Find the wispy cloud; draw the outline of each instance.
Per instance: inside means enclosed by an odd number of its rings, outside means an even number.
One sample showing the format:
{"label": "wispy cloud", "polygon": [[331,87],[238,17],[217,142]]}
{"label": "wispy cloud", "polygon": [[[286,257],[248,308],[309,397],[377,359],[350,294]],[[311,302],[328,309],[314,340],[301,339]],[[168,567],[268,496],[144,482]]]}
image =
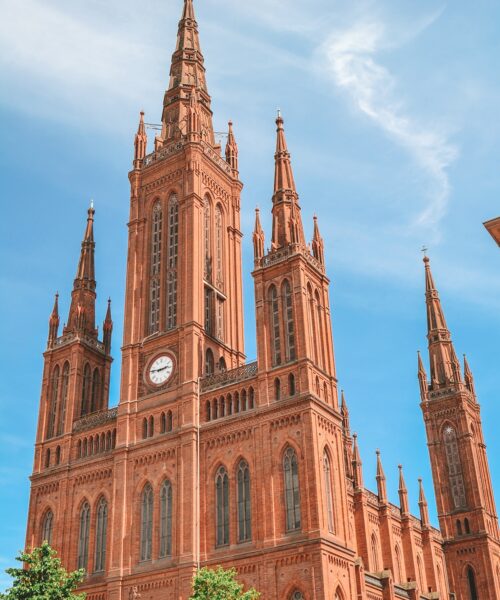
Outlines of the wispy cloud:
{"label": "wispy cloud", "polygon": [[413,225],[435,227],[446,213],[450,194],[450,182],[447,170],[458,155],[458,149],[438,127],[423,123],[405,110],[404,103],[398,94],[397,81],[390,71],[376,60],[377,53],[390,45],[384,23],[375,21],[357,23],[343,31],[337,31],[329,37],[325,45],[329,71],[336,86],[346,92],[356,108],[369,118],[388,135],[408,151],[417,164],[425,172],[429,183],[427,192],[428,202],[424,209],[415,217]]}

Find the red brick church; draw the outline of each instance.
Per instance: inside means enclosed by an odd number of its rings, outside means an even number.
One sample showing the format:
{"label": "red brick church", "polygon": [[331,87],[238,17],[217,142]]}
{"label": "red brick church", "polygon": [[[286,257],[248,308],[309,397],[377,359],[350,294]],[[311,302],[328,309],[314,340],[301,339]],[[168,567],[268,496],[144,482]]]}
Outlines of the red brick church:
{"label": "red brick church", "polygon": [[315,218],[312,242],[306,242],[283,121],[278,114],[271,234],[267,243],[257,210],[254,233],[254,282],[258,357],[256,363],[245,363],[244,341],[238,149],[230,122],[225,149],[217,143],[192,0],[185,0],[163,105],[161,133],[154,139],[154,151],[148,153],[146,130],[141,113],[132,168],[121,389],[119,406],[108,409],[112,321],[109,303],[100,338],[95,322],[96,284],[94,273],[94,208],[90,207],[66,325],[60,333],[57,296],[51,317],[44,367],[26,541],[30,548],[46,539],[57,549],[67,569],[85,568],[87,574],[83,587],[89,600],[188,600],[197,565],[235,567],[242,582],[261,591],[263,600],[371,600],[416,599],[500,600],[500,535],[473,377],[466,361],[462,368],[457,359],[427,258],[425,272],[430,374],[428,378],[419,356],[418,377],[438,507],[440,531],[430,526],[426,499],[421,485],[418,516],[410,515],[407,488],[400,468],[399,506],[388,503],[385,476],[378,454],[377,494],[365,489],[356,436],[351,435],[347,405],[337,386],[324,244]]}

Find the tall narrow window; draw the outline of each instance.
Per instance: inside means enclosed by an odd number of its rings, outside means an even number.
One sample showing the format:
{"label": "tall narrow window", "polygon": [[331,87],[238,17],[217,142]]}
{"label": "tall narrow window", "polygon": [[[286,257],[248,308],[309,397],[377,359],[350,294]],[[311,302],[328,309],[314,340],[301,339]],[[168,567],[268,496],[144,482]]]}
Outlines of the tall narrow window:
{"label": "tall narrow window", "polygon": [[[402,567],[402,561],[401,552],[398,544],[395,547],[395,559],[396,565],[395,569],[396,583],[400,583],[404,582],[404,579]],[[438,570],[439,572],[439,568],[438,566]]]}
{"label": "tall narrow window", "polygon": [[249,541],[251,538],[251,508],[250,485],[250,476],[248,464],[243,460],[239,463],[237,477],[238,505],[238,538],[239,542]]}
{"label": "tall narrow window", "polygon": [[227,472],[224,467],[220,467],[216,476],[216,542],[217,546],[229,545],[229,481]]}
{"label": "tall narrow window", "polygon": [[52,541],[53,521],[53,512],[49,509],[45,514],[42,524],[42,541],[46,541],[50,545]]}
{"label": "tall narrow window", "polygon": [[281,351],[280,336],[279,313],[279,307],[278,296],[276,287],[273,284],[269,289],[268,294],[268,298],[270,310],[270,327],[272,362],[273,366],[281,364]]}
{"label": "tall narrow window", "polygon": [[92,383],[91,374],[91,369],[89,363],[87,363],[84,368],[83,380],[82,389],[81,412],[81,416],[85,416],[89,413],[90,403],[90,399]]}
{"label": "tall narrow window", "polygon": [[211,282],[212,267],[211,238],[211,207],[209,198],[205,196],[204,213],[204,277],[206,281]]}
{"label": "tall narrow window", "polygon": [[332,480],[330,460],[328,454],[325,448],[323,455],[324,484],[325,486],[326,502],[327,514],[328,528],[331,533],[335,532],[334,523],[333,496],[332,489]]}
{"label": "tall narrow window", "polygon": [[299,530],[301,526],[300,495],[298,468],[298,463],[296,454],[293,448],[289,447],[284,454],[284,460],[283,464],[284,474],[285,504],[286,510],[286,531],[292,531]]}
{"label": "tall narrow window", "polygon": [[310,348],[312,360],[317,363],[317,337],[318,333],[316,329],[315,322],[315,318],[314,301],[312,289],[309,283],[307,287],[308,293],[309,315],[308,321]]}
{"label": "tall narrow window", "polygon": [[100,572],[105,570],[106,562],[106,544],[107,534],[108,512],[108,505],[105,499],[101,498],[97,509],[97,513],[95,545],[95,557],[94,572]]}
{"label": "tall narrow window", "polygon": [[463,478],[462,469],[456,433],[455,429],[448,425],[444,431],[444,445],[448,467],[450,486],[455,509],[464,508],[466,504],[465,488]]}
{"label": "tall narrow window", "polygon": [[371,538],[371,560],[372,564],[371,567],[373,572],[377,572],[380,570],[379,567],[378,541],[374,533]]}
{"label": "tall narrow window", "polygon": [[205,358],[205,374],[208,375],[212,375],[214,372],[214,356],[212,351],[209,347],[206,351]]}
{"label": "tall narrow window", "polygon": [[222,210],[220,204],[217,204],[215,211],[215,245],[216,267],[216,284],[217,288],[222,289],[223,285],[223,219]]}
{"label": "tall narrow window", "polygon": [[290,373],[288,377],[288,395],[290,396],[294,396],[296,392],[295,381],[295,377],[293,373]]}
{"label": "tall narrow window", "polygon": [[418,581],[420,589],[423,593],[425,589],[425,583],[424,578],[423,567],[421,557],[420,555],[417,555],[417,563],[418,577]]}
{"label": "tall narrow window", "polygon": [[217,318],[216,336],[219,340],[224,341],[224,303],[223,298],[217,297],[217,311],[216,320]]}
{"label": "tall narrow window", "polygon": [[149,333],[152,334],[159,331],[160,323],[160,301],[161,279],[161,263],[163,214],[160,201],[158,200],[153,207],[152,216],[151,251],[150,284]]}
{"label": "tall narrow window", "polygon": [[170,482],[167,479],[162,486],[160,498],[160,557],[172,556],[172,487]]}
{"label": "tall narrow window", "polygon": [[283,309],[284,325],[285,331],[286,353],[287,360],[290,361],[295,360],[296,356],[295,345],[294,320],[293,315],[293,303],[291,286],[288,280],[284,280],[282,287]]}
{"label": "tall narrow window", "polygon": [[50,401],[48,417],[47,432],[47,439],[54,437],[55,431],[55,427],[57,411],[57,406],[59,391],[59,387],[60,371],[59,366],[56,366],[53,371],[51,380],[50,395]]}
{"label": "tall narrow window", "polygon": [[100,374],[98,369],[96,368],[93,373],[92,382],[91,398],[90,409],[90,413],[96,412],[101,408],[100,395],[101,388],[100,383]]}
{"label": "tall narrow window", "polygon": [[66,413],[69,384],[69,374],[70,366],[68,362],[66,362],[63,368],[62,377],[61,396],[59,413],[58,418],[57,434],[61,436],[64,432]]}
{"label": "tall narrow window", "polygon": [[142,493],[141,506],[141,525],[140,548],[140,560],[143,561],[151,560],[152,554],[152,538],[153,516],[153,490],[150,484],[147,484]]}
{"label": "tall narrow window", "polygon": [[85,502],[82,507],[80,514],[79,541],[78,539],[78,557],[77,559],[78,569],[83,569],[87,570],[90,527],[90,506],[88,502]]}
{"label": "tall narrow window", "polygon": [[473,568],[469,566],[467,569],[467,578],[469,590],[469,600],[478,600],[477,589],[475,574]]}
{"label": "tall narrow window", "polygon": [[213,299],[214,295],[213,290],[206,286],[205,289],[205,330],[208,335],[213,335],[214,331],[213,316]]}
{"label": "tall narrow window", "polygon": [[167,271],[167,329],[172,329],[176,327],[177,323],[177,275],[178,253],[178,202],[176,194],[172,194],[169,199],[168,206],[168,248]]}
{"label": "tall narrow window", "polygon": [[316,337],[321,341],[318,345],[318,354],[317,359],[320,367],[324,368],[324,346],[323,339],[324,341],[323,330],[323,315],[321,303],[318,291],[316,289],[315,296],[316,320]]}
{"label": "tall narrow window", "polygon": [[277,401],[281,399],[281,382],[279,378],[276,378],[274,382],[274,388],[275,398]]}

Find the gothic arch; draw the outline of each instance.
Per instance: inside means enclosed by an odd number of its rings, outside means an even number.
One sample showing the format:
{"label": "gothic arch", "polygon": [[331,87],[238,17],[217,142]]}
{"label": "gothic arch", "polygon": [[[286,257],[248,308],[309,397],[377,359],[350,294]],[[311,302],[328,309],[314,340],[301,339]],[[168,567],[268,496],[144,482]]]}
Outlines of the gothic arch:
{"label": "gothic arch", "polygon": [[464,600],[478,600],[477,581],[476,574],[475,570],[471,564],[469,564],[464,567],[464,574],[466,583],[466,587],[468,594]]}
{"label": "gothic arch", "polygon": [[282,478],[284,507],[285,511],[285,532],[298,531],[302,528],[302,507],[300,483],[301,479],[299,459],[298,453],[292,445],[287,444],[282,453],[281,472]]}
{"label": "gothic arch", "polygon": [[40,531],[40,542],[46,541],[51,545],[53,535],[54,523],[54,513],[53,509],[49,506],[43,511],[42,515]]}
{"label": "gothic arch", "polygon": [[322,458],[323,466],[323,480],[324,488],[327,523],[328,529],[330,533],[335,533],[336,528],[335,525],[334,485],[332,467],[333,463],[332,459],[332,455],[327,444],[323,448],[323,454]]}
{"label": "gothic arch", "polygon": [[269,332],[270,336],[270,345],[272,361],[273,366],[280,365],[282,361],[281,348],[280,305],[278,291],[276,285],[273,283],[268,287],[267,296],[270,324],[270,328]]}
{"label": "gothic arch", "polygon": [[163,244],[164,222],[164,210],[162,201],[158,197],[152,200],[150,212],[150,223],[149,258],[149,290],[148,317],[147,321],[148,325],[148,334],[150,335],[158,332],[160,328],[161,286],[162,272]]}
{"label": "gothic arch", "polygon": [[394,556],[395,554],[395,569],[394,578],[397,583],[402,583],[405,581],[404,570],[404,563],[399,544],[397,543],[395,546]]}
{"label": "gothic arch", "polygon": [[379,547],[378,540],[376,533],[373,531],[370,540],[370,553],[371,571],[376,572],[380,571]]}

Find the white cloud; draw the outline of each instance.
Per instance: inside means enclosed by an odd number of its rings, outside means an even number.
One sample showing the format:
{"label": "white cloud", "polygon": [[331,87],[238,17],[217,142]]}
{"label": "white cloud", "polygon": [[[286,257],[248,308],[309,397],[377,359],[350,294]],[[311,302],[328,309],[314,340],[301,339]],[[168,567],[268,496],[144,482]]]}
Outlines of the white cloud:
{"label": "white cloud", "polygon": [[419,119],[407,114],[397,92],[397,81],[388,69],[375,60],[376,53],[390,45],[384,25],[379,22],[361,22],[342,31],[333,33],[326,42],[325,47],[329,70],[335,84],[348,95],[356,108],[369,118],[388,135],[407,150],[418,165],[428,177],[429,184],[427,205],[416,217],[413,224],[418,226],[435,227],[446,213],[450,194],[450,184],[447,169],[458,156],[458,150],[448,139],[445,133],[437,127],[421,123]]}

